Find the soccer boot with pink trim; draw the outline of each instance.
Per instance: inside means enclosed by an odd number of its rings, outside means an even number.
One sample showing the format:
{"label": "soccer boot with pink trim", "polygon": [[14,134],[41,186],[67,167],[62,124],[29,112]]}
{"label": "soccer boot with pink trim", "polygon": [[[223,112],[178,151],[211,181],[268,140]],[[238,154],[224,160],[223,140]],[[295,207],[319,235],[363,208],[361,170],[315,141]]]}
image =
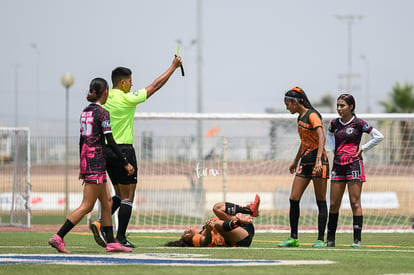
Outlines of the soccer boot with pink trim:
{"label": "soccer boot with pink trim", "polygon": [[128,248],[119,243],[115,242],[116,243],[107,243],[106,247],[106,251],[109,252],[132,252],[132,249],[130,248]]}
{"label": "soccer boot with pink trim", "polygon": [[59,235],[55,234],[54,236],[49,239],[48,243],[53,247],[59,252],[64,253],[70,253],[69,251],[65,250],[65,247],[66,245],[62,238]]}

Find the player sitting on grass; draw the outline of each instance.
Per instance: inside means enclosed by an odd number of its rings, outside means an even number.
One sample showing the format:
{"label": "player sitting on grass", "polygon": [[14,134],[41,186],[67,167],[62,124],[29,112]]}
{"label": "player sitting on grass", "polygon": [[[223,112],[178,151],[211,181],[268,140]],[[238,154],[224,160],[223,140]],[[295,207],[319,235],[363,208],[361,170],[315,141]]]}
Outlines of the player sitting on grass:
{"label": "player sitting on grass", "polygon": [[260,196],[256,195],[255,200],[247,206],[240,206],[236,204],[228,202],[224,202],[216,203],[213,208],[216,217],[208,220],[200,231],[192,227],[186,229],[179,240],[166,243],[165,246],[178,247],[213,247],[217,246],[234,247],[250,247],[254,234],[253,217],[259,216]]}

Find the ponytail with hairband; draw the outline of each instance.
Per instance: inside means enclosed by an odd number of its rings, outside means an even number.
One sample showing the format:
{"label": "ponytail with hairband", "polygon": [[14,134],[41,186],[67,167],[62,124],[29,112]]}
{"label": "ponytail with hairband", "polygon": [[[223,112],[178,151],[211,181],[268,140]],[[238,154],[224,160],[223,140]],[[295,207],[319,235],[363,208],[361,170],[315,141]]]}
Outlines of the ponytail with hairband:
{"label": "ponytail with hairband", "polygon": [[308,98],[306,94],[303,89],[297,86],[294,87],[286,92],[285,95],[285,99],[296,100],[300,102],[305,107],[309,109],[313,109],[322,119],[322,117],[318,111],[313,107]]}
{"label": "ponytail with hairband", "polygon": [[303,101],[304,99],[304,94],[303,90],[299,87],[296,86],[286,92],[285,97],[285,99],[295,100],[299,101]]}
{"label": "ponytail with hairband", "polygon": [[299,87],[296,86],[292,88],[291,91],[294,91],[299,93],[303,93],[303,90]]}

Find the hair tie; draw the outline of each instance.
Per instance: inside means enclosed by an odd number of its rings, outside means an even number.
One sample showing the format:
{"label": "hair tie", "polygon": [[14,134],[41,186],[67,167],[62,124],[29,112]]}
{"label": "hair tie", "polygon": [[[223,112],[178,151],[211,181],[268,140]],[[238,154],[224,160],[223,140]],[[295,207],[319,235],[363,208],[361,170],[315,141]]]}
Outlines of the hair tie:
{"label": "hair tie", "polygon": [[92,90],[91,93],[96,93],[96,90]]}
{"label": "hair tie", "polygon": [[299,98],[290,96],[286,96],[283,98],[291,100],[303,101],[303,98]]}
{"label": "hair tie", "polygon": [[291,89],[291,90],[299,93],[303,93],[303,90],[300,88],[296,86]]}

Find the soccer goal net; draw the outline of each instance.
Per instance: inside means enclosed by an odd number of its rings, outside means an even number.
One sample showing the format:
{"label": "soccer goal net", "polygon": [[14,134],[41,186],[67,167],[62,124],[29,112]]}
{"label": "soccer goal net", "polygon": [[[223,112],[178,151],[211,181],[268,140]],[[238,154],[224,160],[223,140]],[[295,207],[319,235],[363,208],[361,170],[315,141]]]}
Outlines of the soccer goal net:
{"label": "soccer goal net", "polygon": [[8,128],[0,127],[0,226],[15,226],[31,228],[31,211],[30,194],[31,190],[30,177],[30,133],[28,128]]}
{"label": "soccer goal net", "polygon": [[[213,216],[212,207],[217,202],[228,201],[243,205],[253,200],[256,193],[261,196],[260,215],[255,221],[256,228],[264,230],[289,230],[289,197],[294,175],[289,173],[288,168],[296,154],[300,143],[297,131],[296,117],[289,114],[214,114],[140,113],[135,117],[136,147],[139,161],[139,181],[135,198],[134,223],[144,229],[167,229],[181,228],[187,225],[202,225],[207,217]],[[364,160],[367,182],[363,184],[362,201],[364,216],[364,229],[369,230],[407,230],[411,228],[414,215],[414,157],[413,153],[414,137],[414,116],[410,114],[362,114],[358,116],[367,121],[384,134],[385,138],[382,143],[364,154]],[[300,202],[300,230],[317,230],[317,207],[312,182],[308,187]],[[340,212],[338,230],[350,230],[352,226],[352,213],[347,192],[345,191]],[[323,114],[326,133],[328,123],[338,115],[332,114]],[[331,165],[333,155],[327,143],[326,147]],[[371,137],[365,133],[362,141],[362,145]],[[329,180],[327,198],[329,204]]]}

